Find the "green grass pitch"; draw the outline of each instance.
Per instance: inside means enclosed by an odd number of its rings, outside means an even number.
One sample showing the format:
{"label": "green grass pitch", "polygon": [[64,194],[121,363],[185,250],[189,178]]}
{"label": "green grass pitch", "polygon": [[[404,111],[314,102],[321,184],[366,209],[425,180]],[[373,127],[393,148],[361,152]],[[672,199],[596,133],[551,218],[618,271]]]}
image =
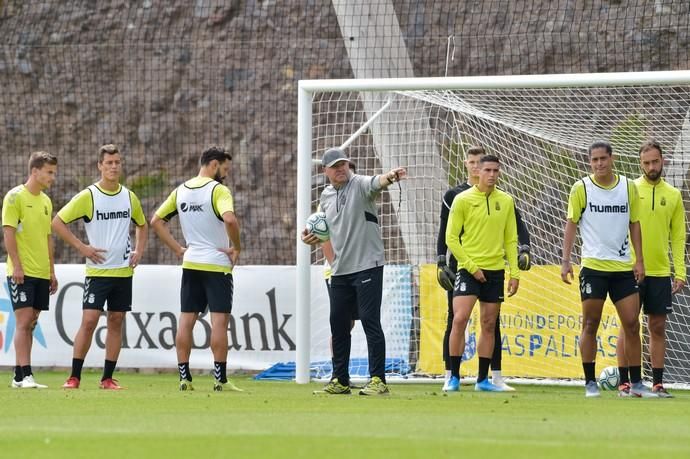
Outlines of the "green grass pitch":
{"label": "green grass pitch", "polygon": [[[85,373],[80,390],[66,391],[59,388],[67,374],[37,372],[37,380],[50,386],[45,390],[12,390],[4,383],[0,390],[0,457],[42,458],[222,458],[272,457],[375,458],[573,458],[690,458],[690,392],[674,391],[675,399],[619,399],[614,392],[603,392],[601,399],[585,399],[582,387],[518,386],[515,393],[475,393],[472,386],[464,386],[459,394],[443,395],[440,383],[431,385],[393,385],[390,397],[379,397],[311,395],[321,384],[300,385],[290,382],[255,381],[247,377],[232,378],[246,393],[213,393],[211,376],[194,376],[195,392],[178,392],[176,375],[120,374],[120,382],[128,390],[110,393],[97,389],[99,374],[91,372]],[[1,381],[10,382],[10,372],[0,372]]]}

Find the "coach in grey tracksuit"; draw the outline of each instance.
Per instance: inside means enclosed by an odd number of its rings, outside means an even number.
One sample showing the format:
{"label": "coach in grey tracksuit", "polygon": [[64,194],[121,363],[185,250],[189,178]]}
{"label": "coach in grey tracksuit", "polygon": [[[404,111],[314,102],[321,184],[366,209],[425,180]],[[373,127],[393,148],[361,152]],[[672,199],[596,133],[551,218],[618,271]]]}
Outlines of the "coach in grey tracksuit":
{"label": "coach in grey tracksuit", "polygon": [[[397,167],[385,174],[374,176],[354,175],[349,169],[349,160],[341,149],[334,148],[326,151],[322,159],[322,167],[331,184],[321,193],[320,208],[326,215],[332,245],[335,256],[332,267],[331,287],[329,291],[330,301],[330,319],[333,353],[333,375],[344,387],[349,385],[349,366],[351,343],[351,319],[355,308],[361,321],[367,340],[370,377],[378,376],[385,384],[385,339],[380,321],[384,257],[384,249],[375,201],[383,190],[395,182],[406,178],[406,169]],[[319,242],[307,234],[302,240],[310,244]]]}

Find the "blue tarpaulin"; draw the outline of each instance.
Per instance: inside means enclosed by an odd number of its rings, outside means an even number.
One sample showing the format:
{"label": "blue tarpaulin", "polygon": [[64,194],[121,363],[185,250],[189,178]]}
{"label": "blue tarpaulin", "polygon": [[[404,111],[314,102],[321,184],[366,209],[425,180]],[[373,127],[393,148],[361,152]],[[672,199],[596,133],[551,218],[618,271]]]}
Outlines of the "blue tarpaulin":
{"label": "blue tarpaulin", "polygon": [[[255,376],[256,380],[295,380],[296,365],[295,362],[279,362]],[[385,370],[387,374],[404,375],[410,373],[410,369],[409,364],[405,360],[398,358],[387,358],[385,364]],[[310,363],[310,377],[316,379],[328,378],[332,372],[332,366],[331,361],[321,361]],[[368,360],[364,358],[351,359],[349,372],[351,377],[358,378],[368,378]]]}

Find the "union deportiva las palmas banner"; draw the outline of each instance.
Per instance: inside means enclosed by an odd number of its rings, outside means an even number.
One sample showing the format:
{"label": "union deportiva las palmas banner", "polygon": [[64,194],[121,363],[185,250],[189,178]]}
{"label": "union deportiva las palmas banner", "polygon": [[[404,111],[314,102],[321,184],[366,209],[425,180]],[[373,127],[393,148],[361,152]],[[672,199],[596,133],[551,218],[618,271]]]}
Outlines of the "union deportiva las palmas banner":
{"label": "union deportiva las palmas banner", "polygon": [[[504,375],[523,377],[537,377],[582,378],[581,358],[579,348],[579,340],[582,318],[577,275],[570,286],[560,281],[560,266],[534,266],[530,271],[521,273],[520,287],[516,296],[506,299],[501,308],[501,324],[503,357],[502,368]],[[423,265],[420,271],[420,311],[421,325],[419,371],[432,374],[442,374],[444,369],[442,358],[442,341],[446,325],[447,307],[446,291],[439,286],[436,280],[436,265]],[[614,305],[607,299],[604,309],[597,338],[596,368],[603,368],[610,365],[617,366],[615,354],[619,323]],[[475,375],[477,370],[477,358],[476,345],[480,330],[479,321],[479,303],[476,303],[466,334],[466,346],[461,371],[463,375]]]}

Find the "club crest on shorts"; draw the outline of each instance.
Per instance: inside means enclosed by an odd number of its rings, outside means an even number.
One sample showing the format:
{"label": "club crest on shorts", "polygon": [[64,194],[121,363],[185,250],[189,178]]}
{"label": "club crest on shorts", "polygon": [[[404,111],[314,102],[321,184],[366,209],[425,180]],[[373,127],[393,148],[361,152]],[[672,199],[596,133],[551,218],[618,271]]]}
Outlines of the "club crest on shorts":
{"label": "club crest on shorts", "polygon": [[95,303],[95,294],[93,293],[89,293],[88,296],[87,301],[90,305],[91,304]]}
{"label": "club crest on shorts", "polygon": [[26,293],[27,292],[21,291],[19,293],[19,298],[20,302],[24,303],[27,301],[27,297]]}
{"label": "club crest on shorts", "polygon": [[462,282],[461,281],[460,286],[459,290],[462,292],[464,292],[468,289],[467,288],[466,282]]}
{"label": "club crest on shorts", "polygon": [[586,294],[590,294],[592,293],[592,289],[591,284],[587,282],[582,284],[581,285],[580,289],[582,293]]}

